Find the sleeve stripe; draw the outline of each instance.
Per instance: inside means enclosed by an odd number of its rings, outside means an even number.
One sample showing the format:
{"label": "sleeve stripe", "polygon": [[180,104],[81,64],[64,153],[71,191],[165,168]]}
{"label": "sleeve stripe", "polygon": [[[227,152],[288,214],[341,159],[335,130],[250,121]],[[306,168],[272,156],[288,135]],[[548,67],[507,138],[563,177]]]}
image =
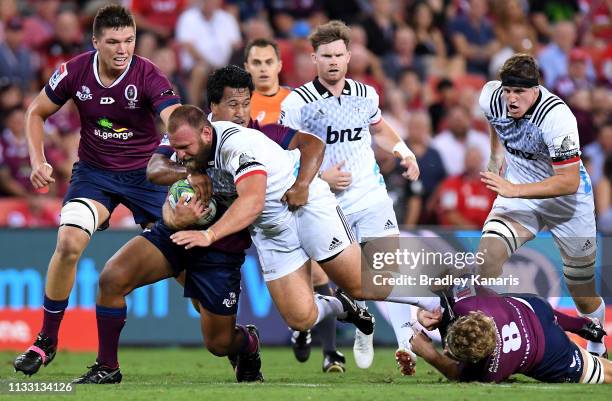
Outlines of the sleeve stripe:
{"label": "sleeve stripe", "polygon": [[547,115],[548,115],[550,111],[556,107],[556,106],[564,104],[559,98],[558,101],[555,102],[550,105],[550,107],[548,107],[546,111],[544,111],[535,123],[536,126],[540,126],[540,125],[544,120],[546,116]]}
{"label": "sleeve stripe", "polygon": [[169,99],[159,104],[156,109],[157,114],[160,115],[163,110],[168,107],[176,104],[180,104],[180,99],[174,98],[170,99]]}
{"label": "sleeve stripe", "polygon": [[53,91],[49,86],[48,84],[46,85],[45,86],[45,92],[49,98],[52,102],[59,106],[62,106],[65,102],[66,101],[62,101]]}
{"label": "sleeve stripe", "polygon": [[251,162],[246,163],[239,166],[235,173],[237,176],[239,175],[250,168],[258,166],[265,167],[260,163],[255,161],[251,161]]}
{"label": "sleeve stripe", "polygon": [[296,88],[295,90],[294,88],[294,92],[298,94],[307,105],[309,102],[309,100],[301,93],[300,88]]}
{"label": "sleeve stripe", "polygon": [[302,88],[307,95],[309,95],[309,98],[312,97],[312,101],[314,101],[316,100],[316,96],[305,86],[302,87]]}
{"label": "sleeve stripe", "polygon": [[236,177],[235,181],[235,185],[237,185],[243,179],[253,175],[261,174],[265,176],[267,176],[267,172],[264,170],[253,170]]}
{"label": "sleeve stripe", "polygon": [[281,147],[286,150],[294,136],[296,135],[297,131],[293,129],[290,129],[285,136],[280,144]]}
{"label": "sleeve stripe", "polygon": [[565,165],[575,163],[580,161],[580,157],[577,155],[573,157],[565,160],[559,161],[554,161],[551,163],[555,166]]}

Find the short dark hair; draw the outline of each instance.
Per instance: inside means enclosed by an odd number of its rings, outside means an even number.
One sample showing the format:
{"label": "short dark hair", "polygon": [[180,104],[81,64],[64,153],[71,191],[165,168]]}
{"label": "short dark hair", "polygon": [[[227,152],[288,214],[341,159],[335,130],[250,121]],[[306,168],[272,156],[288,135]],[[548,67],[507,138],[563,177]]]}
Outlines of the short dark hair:
{"label": "short dark hair", "polygon": [[254,85],[251,77],[249,73],[243,69],[235,65],[227,65],[227,66],[217,69],[209,76],[207,86],[207,99],[209,107],[213,104],[219,104],[223,98],[224,90],[227,87],[236,89],[245,88],[249,89],[250,95],[254,90]]}
{"label": "short dark hair", "polygon": [[338,40],[342,40],[348,49],[350,42],[350,28],[343,22],[339,20],[332,20],[325,24],[319,26],[310,34],[308,38],[314,50],[317,51],[318,47],[321,45],[329,44]]}
{"label": "short dark hair", "polygon": [[190,105],[181,105],[174,110],[169,117],[167,126],[168,132],[172,134],[182,125],[186,124],[200,132],[204,126],[209,126],[210,124],[204,111],[196,106]]}
{"label": "short dark hair", "polygon": [[249,41],[245,48],[244,55],[244,62],[248,62],[248,57],[251,49],[254,47],[264,48],[270,46],[273,48],[277,58],[280,60],[280,51],[278,45],[276,41],[264,38],[259,38]]}
{"label": "short dark hair", "polygon": [[524,80],[534,81],[538,82],[540,78],[539,68],[537,62],[533,56],[523,53],[518,53],[508,59],[501,68],[499,74],[502,82],[512,77]]}
{"label": "short dark hair", "polygon": [[133,27],[136,31],[136,25],[133,17],[129,10],[117,4],[110,4],[99,9],[94,19],[93,26],[93,31],[94,37],[99,38],[102,34],[103,30],[109,28],[114,28],[114,29],[126,27]]}

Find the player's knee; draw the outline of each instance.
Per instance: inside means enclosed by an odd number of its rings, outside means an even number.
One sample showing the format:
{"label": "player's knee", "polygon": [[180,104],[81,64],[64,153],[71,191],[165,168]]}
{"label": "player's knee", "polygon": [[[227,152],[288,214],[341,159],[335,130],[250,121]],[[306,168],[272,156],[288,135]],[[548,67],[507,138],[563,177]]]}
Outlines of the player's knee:
{"label": "player's knee", "polygon": [[285,317],[286,322],[289,327],[294,330],[301,331],[305,331],[312,328],[317,318],[317,309],[313,306],[314,307],[308,310],[304,309],[294,311],[289,315]]}
{"label": "player's knee", "polygon": [[493,277],[501,275],[502,271],[502,267],[506,260],[519,248],[521,241],[515,228],[512,223],[498,216],[494,216],[485,222],[482,232],[482,237],[479,249],[483,260],[478,265],[479,272],[484,275]]}
{"label": "player's knee", "polygon": [[81,254],[86,246],[80,238],[72,237],[68,235],[60,235],[57,240],[55,252],[58,257],[63,261],[71,262],[76,263]]}
{"label": "player's knee", "polygon": [[204,338],[204,342],[205,346],[210,353],[216,356],[220,357],[229,355],[230,350],[232,343],[232,337],[225,335],[209,335]]}
{"label": "player's knee", "polygon": [[117,296],[124,296],[128,294],[133,290],[133,286],[127,276],[119,270],[111,259],[105,266],[99,278],[99,286],[100,292],[106,296],[116,295]]}

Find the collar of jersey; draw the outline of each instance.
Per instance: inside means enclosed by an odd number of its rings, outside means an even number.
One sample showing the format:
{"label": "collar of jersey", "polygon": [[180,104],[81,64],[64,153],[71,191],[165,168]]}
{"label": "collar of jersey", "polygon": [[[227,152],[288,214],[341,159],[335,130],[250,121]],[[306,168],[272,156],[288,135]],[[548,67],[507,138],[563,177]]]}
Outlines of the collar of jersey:
{"label": "collar of jersey", "polygon": [[[313,80],[313,84],[318,93],[320,94],[322,98],[327,98],[333,96],[331,92],[320,82],[318,76]],[[350,95],[351,93],[351,88],[349,84],[348,80],[345,79],[345,83],[344,87],[342,91],[342,95]]]}
{"label": "collar of jersey", "polygon": [[105,86],[101,81],[98,70],[98,51],[96,51],[94,55],[92,67],[93,69],[94,75],[98,84],[104,88],[111,88],[115,86],[122,81],[122,80],[127,74],[130,68],[135,62],[136,60],[133,55],[128,66],[122,74],[109,86]]}

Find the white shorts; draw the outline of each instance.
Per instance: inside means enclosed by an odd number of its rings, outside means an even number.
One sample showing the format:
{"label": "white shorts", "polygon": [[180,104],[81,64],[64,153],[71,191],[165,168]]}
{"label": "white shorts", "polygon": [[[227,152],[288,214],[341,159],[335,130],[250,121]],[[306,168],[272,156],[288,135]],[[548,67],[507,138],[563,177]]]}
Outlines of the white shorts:
{"label": "white shorts", "polygon": [[596,225],[594,211],[589,211],[566,218],[550,216],[536,212],[519,199],[497,197],[489,215],[506,216],[520,224],[532,233],[534,236],[545,227],[548,227],[556,243],[563,251],[567,255],[571,257],[581,257],[589,255],[596,251]]}
{"label": "white shorts", "polygon": [[356,237],[359,243],[363,242],[368,239],[384,237],[395,235],[399,235],[397,220],[393,207],[393,201],[388,197],[384,201],[373,205],[363,210],[346,215],[349,225]]}
{"label": "white shorts", "polygon": [[271,281],[285,276],[297,270],[309,259],[317,261],[323,261],[339,253],[349,246],[354,239],[347,222],[334,196],[330,191],[328,185],[319,179],[315,179],[311,185],[308,203],[294,212],[290,212],[288,219],[275,225],[263,227],[255,226],[250,229],[252,241],[257,249],[265,281]]}

